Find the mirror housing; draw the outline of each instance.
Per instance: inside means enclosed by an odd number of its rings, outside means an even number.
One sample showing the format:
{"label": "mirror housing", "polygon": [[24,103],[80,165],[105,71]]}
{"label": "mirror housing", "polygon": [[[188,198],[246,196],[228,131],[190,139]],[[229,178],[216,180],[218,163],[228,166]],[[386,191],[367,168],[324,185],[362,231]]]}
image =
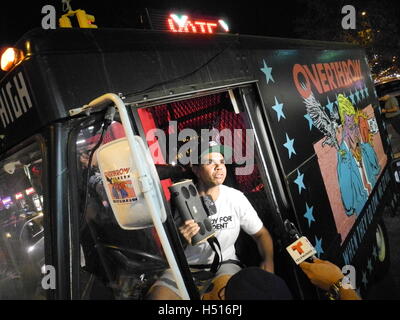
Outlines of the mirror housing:
{"label": "mirror housing", "polygon": [[[127,138],[117,139],[100,147],[97,152],[97,159],[104,187],[106,191],[107,197],[113,211],[115,218],[122,229],[131,230],[147,228],[153,226],[153,222],[151,212],[151,208],[155,209],[159,212],[162,223],[166,221],[166,214],[161,194],[161,188],[157,172],[150,154],[140,137],[135,136],[137,158],[142,160],[141,166],[135,163],[131,156],[130,147]],[[142,172],[138,171],[140,167],[144,168]],[[149,193],[146,197],[144,193]]]}

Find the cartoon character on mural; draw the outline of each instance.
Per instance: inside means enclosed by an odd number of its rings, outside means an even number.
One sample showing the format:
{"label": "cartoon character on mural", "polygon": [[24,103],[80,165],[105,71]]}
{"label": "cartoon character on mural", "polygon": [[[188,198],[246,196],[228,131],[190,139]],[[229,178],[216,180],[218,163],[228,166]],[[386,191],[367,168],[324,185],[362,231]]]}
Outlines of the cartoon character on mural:
{"label": "cartoon character on mural", "polygon": [[322,143],[322,147],[328,145],[336,150],[337,160],[337,181],[345,214],[349,216],[355,215],[358,216],[367,200],[369,195],[377,181],[381,168],[379,164],[377,156],[372,144],[373,140],[371,131],[369,127],[368,115],[362,111],[356,110],[350,101],[344,95],[339,94],[337,100],[338,108],[338,112],[332,111],[329,116],[323,109],[321,105],[312,94],[304,100],[307,112],[311,118],[315,127],[324,134],[325,139]]}

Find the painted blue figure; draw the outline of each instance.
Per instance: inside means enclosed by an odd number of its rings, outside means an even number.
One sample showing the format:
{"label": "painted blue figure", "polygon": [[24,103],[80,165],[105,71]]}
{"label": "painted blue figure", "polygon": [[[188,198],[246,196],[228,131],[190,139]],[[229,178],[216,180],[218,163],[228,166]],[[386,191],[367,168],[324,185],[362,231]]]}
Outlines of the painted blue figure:
{"label": "painted blue figure", "polygon": [[369,158],[372,156],[371,151],[368,147],[364,146],[364,153],[362,149],[363,139],[362,133],[367,134],[362,130],[360,130],[358,113],[349,100],[339,93],[338,100],[338,109],[341,122],[343,127],[341,143],[338,152],[338,179],[342,200],[346,215],[350,216],[354,214],[359,215],[368,198],[369,191],[364,185],[362,177],[362,164],[366,165],[371,174],[372,163],[369,159],[363,162],[363,153],[368,154]]}
{"label": "painted blue figure", "polygon": [[344,206],[346,215],[351,216],[354,214],[358,215],[361,211],[368,197],[368,194],[364,187],[358,165],[351,152],[344,141],[343,141],[338,152],[338,163],[337,167],[339,187],[341,192],[342,201]]}
{"label": "painted blue figure", "polygon": [[[329,145],[337,150],[337,168],[338,182],[343,206],[346,216],[359,215],[364,206],[381,170],[375,150],[373,148],[368,122],[368,116],[361,111],[357,111],[348,98],[341,94],[337,96],[338,108],[338,114],[331,112],[331,116],[327,115],[320,104],[315,98],[312,93],[305,101],[307,112],[314,124],[325,136],[322,146]],[[342,128],[340,142],[338,136],[340,133],[336,122],[339,118]],[[364,180],[367,180],[368,186],[364,186]]]}
{"label": "painted blue figure", "polygon": [[381,167],[380,166],[375,151],[370,143],[361,143],[361,149],[362,159],[367,179],[370,184],[372,189],[374,187],[377,181],[377,176],[379,175]]}

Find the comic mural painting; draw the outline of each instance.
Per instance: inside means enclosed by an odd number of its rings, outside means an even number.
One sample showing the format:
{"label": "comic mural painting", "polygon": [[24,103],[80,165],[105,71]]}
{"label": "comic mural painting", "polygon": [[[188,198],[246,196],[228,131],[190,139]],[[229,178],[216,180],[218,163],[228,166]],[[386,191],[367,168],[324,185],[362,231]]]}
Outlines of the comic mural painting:
{"label": "comic mural painting", "polygon": [[329,116],[323,111],[319,102],[312,96],[305,100],[307,111],[317,128],[326,136],[314,145],[326,189],[333,213],[337,229],[341,236],[343,241],[354,224],[369,197],[386,162],[386,158],[377,126],[372,106],[368,105],[362,110],[357,110],[348,98],[339,93],[338,98],[338,113],[334,113]]}
{"label": "comic mural painting", "polygon": [[311,50],[307,55],[297,50],[282,50],[260,57],[259,68],[262,75],[260,83],[262,97],[265,103],[272,134],[280,155],[280,161],[290,193],[291,200],[303,233],[307,235],[317,251],[317,257],[333,257],[339,254],[338,245],[342,246],[343,260],[349,263],[356,253],[377,210],[377,206],[388,184],[386,165],[387,158],[375,114],[378,110],[378,103],[368,65],[363,51],[358,49],[350,50]]}
{"label": "comic mural painting", "polygon": [[[376,121],[372,104],[355,106],[356,101],[361,102],[361,98],[357,100],[356,95],[365,94],[363,88],[357,88],[361,81],[361,72],[357,72],[355,67],[352,74],[350,65],[355,65],[349,61],[347,84],[351,84],[354,79],[355,89],[350,88],[349,94],[347,98],[345,92],[337,94],[336,107],[327,110],[322,107],[320,102],[316,99],[312,90],[308,90],[309,95],[305,97],[306,86],[302,84],[303,98],[307,113],[314,125],[325,137],[314,144],[314,148],[324,182],[338,232],[341,236],[341,242],[345,240],[349,232],[365,205],[386,163],[387,159],[383,147],[381,138]],[[345,79],[342,84],[346,84]]]}

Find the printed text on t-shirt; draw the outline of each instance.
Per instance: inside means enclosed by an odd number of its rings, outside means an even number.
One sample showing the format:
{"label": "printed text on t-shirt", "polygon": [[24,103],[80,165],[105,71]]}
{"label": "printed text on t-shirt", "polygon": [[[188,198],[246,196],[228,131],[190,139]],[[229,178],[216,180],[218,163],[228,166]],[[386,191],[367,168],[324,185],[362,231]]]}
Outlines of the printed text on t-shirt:
{"label": "printed text on t-shirt", "polygon": [[[223,217],[214,218],[216,219],[211,219],[211,222],[214,228],[214,229],[218,230],[223,229],[227,229],[228,227],[228,223],[231,222],[232,222],[232,216],[221,216]],[[234,226],[230,226],[231,229]]]}

